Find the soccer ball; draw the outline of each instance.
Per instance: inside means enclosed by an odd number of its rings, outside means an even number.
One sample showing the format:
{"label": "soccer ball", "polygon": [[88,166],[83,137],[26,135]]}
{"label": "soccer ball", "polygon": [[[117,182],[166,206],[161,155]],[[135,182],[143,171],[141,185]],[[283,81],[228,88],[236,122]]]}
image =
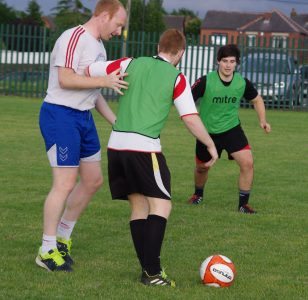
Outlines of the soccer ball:
{"label": "soccer ball", "polygon": [[227,257],[222,255],[216,254],[218,255],[213,255],[205,259],[202,263],[200,267],[200,276],[203,284],[210,286],[217,287],[229,287],[233,282],[235,278],[236,272],[235,267],[232,261]]}

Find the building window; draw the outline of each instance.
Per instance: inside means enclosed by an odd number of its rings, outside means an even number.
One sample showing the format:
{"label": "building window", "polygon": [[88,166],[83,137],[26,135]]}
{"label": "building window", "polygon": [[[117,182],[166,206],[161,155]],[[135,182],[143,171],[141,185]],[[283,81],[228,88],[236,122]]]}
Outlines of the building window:
{"label": "building window", "polygon": [[286,48],[287,46],[287,37],[283,36],[273,36],[272,41],[272,47],[275,48]]}
{"label": "building window", "polygon": [[219,34],[215,34],[211,36],[211,44],[214,45],[226,45],[227,41],[227,36],[225,35]]}
{"label": "building window", "polygon": [[256,46],[256,35],[251,35],[250,33],[247,37],[247,42],[249,47],[253,47]]}

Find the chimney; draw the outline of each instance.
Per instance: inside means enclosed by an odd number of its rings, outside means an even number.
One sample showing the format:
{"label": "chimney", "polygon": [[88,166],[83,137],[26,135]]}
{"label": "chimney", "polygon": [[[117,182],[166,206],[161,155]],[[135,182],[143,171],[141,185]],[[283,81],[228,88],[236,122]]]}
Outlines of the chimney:
{"label": "chimney", "polygon": [[296,12],[295,8],[292,8],[292,10],[290,14],[291,19],[297,16],[297,12]]}

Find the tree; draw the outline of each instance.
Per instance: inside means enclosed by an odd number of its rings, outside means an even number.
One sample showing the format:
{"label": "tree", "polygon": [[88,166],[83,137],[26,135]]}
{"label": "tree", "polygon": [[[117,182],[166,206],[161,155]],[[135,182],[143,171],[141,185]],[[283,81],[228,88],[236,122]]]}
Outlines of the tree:
{"label": "tree", "polygon": [[192,18],[196,18],[197,16],[193,11],[185,8],[181,8],[177,10],[173,10],[171,13],[171,15],[177,15],[184,16]]}
{"label": "tree", "polygon": [[163,18],[164,12],[165,12],[162,6],[163,2],[162,0],[149,0],[145,8],[144,27],[144,31],[149,32],[162,32],[165,28],[165,24]]}
{"label": "tree", "polygon": [[129,31],[134,32],[142,31],[142,17],[145,11],[144,8],[142,0],[131,0],[130,18],[129,23]]}
{"label": "tree", "polygon": [[[163,19],[163,15],[166,13],[162,6],[162,0],[131,0],[130,18],[129,25],[129,32],[138,32],[142,31],[149,32],[161,32],[165,29],[165,25]],[[127,0],[120,0],[126,8]]]}
{"label": "tree", "polygon": [[39,4],[35,1],[37,0],[31,0],[28,4],[28,6],[26,10],[26,14],[25,12],[21,12],[20,15],[20,21],[19,23],[28,25],[43,26],[42,15]]}
{"label": "tree", "polygon": [[191,10],[185,8],[181,8],[178,10],[173,10],[171,14],[172,15],[180,15],[185,16],[185,33],[187,34],[198,35],[200,34],[201,22],[201,21],[195,13]]}
{"label": "tree", "polygon": [[190,20],[189,19],[185,26],[185,32],[188,34],[195,35],[199,35],[200,33],[201,24],[201,20],[198,18],[194,18]]}
{"label": "tree", "polygon": [[7,24],[12,23],[16,20],[17,16],[17,14],[15,10],[7,5],[3,0],[0,0],[0,24]]}
{"label": "tree", "polygon": [[85,23],[91,16],[91,10],[84,6],[80,0],[59,0],[57,5],[53,10],[55,11],[54,15],[55,19],[55,23],[58,28],[62,31],[68,28],[76,26],[76,25]]}
{"label": "tree", "polygon": [[75,13],[84,14],[88,15],[91,14],[91,10],[84,6],[81,0],[59,0],[58,3],[58,4],[54,10],[55,10],[59,13],[73,12]]}

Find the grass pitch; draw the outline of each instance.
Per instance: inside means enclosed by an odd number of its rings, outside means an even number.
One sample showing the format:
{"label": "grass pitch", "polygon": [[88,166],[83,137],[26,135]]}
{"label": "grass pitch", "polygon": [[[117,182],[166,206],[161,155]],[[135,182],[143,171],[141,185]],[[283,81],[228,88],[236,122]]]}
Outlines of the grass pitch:
{"label": "grass pitch", "polygon": [[[239,170],[235,163],[228,161],[225,153],[211,170],[205,199],[200,206],[189,206],[186,201],[193,191],[194,139],[186,131],[175,110],[172,110],[166,127],[162,133],[162,145],[172,176],[173,208],[168,224],[162,252],[162,262],[171,278],[176,279],[177,289],[146,287],[139,283],[140,271],[130,237],[128,221],[129,209],[127,202],[111,200],[107,182],[106,161],[106,146],[111,127],[95,113],[96,121],[102,144],[105,185],[94,197],[87,210],[76,225],[73,235],[73,257],[76,262],[73,274],[49,273],[36,266],[34,260],[42,237],[42,207],[51,184],[51,174],[38,124],[38,117],[41,100],[1,96],[0,101],[0,212],[1,251],[0,272],[0,299],[7,299],[213,299],[308,299],[307,213],[308,209],[308,112],[267,111],[267,117],[272,126],[272,133],[266,136],[259,127],[255,111],[246,109],[239,111],[243,126],[252,147],[255,161],[255,177],[250,203],[258,211],[257,215],[241,215],[236,212],[238,194],[237,183]],[[221,253],[232,259],[237,269],[237,277],[231,288],[219,289],[203,286],[199,278],[199,264],[212,253]],[[116,111],[117,103],[111,103],[112,108]]]}

